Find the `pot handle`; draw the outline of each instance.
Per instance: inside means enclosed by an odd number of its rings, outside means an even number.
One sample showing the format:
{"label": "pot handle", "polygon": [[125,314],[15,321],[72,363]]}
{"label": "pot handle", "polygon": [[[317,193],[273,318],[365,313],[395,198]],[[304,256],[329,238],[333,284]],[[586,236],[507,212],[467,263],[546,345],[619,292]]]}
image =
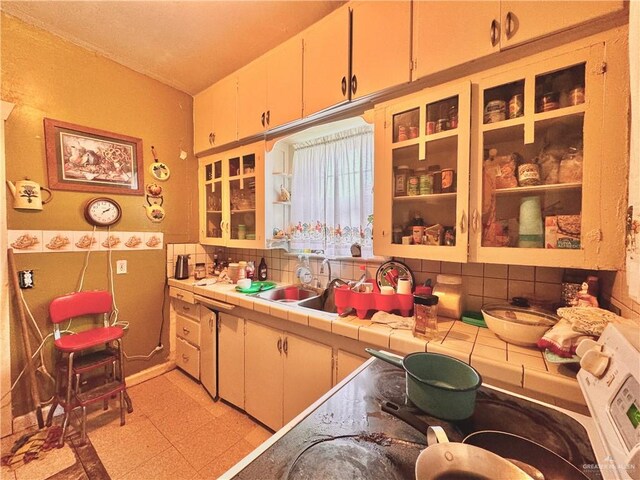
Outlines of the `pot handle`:
{"label": "pot handle", "polygon": [[369,348],[365,348],[365,351],[371,355],[398,367],[404,370],[404,367],[402,361],[404,360],[400,357],[395,356],[397,355],[388,354],[384,352],[377,350]]}
{"label": "pot handle", "polygon": [[437,443],[447,443],[449,440],[443,428],[439,426],[431,426],[411,412],[407,407],[398,405],[390,401],[384,401],[381,406],[382,410],[402,420],[420,432],[426,434],[427,445],[433,445]]}

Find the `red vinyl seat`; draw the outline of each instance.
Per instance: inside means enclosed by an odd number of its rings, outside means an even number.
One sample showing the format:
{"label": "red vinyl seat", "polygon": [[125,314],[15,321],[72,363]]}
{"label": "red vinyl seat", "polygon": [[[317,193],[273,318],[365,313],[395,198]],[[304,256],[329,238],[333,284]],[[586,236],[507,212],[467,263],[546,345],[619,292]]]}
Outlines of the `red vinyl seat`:
{"label": "red vinyl seat", "polygon": [[[51,425],[54,411],[59,404],[64,408],[63,430],[59,444],[63,444],[71,413],[76,408],[82,408],[81,438],[83,443],[86,438],[86,406],[97,401],[103,401],[106,409],[108,400],[116,394],[120,394],[120,409],[121,425],[125,424],[124,405],[126,401],[128,412],[132,411],[131,403],[126,391],[124,368],[124,358],[121,341],[124,334],[123,327],[109,325],[113,302],[112,296],[108,291],[96,290],[92,291],[75,292],[55,298],[49,305],[50,318],[54,326],[54,346],[63,358],[56,367],[56,390],[53,403],[47,418],[47,425]],[[102,320],[101,325],[71,334],[62,334],[59,324],[73,319],[88,316]],[[89,388],[81,387],[81,374],[103,367],[104,376],[96,378]]]}

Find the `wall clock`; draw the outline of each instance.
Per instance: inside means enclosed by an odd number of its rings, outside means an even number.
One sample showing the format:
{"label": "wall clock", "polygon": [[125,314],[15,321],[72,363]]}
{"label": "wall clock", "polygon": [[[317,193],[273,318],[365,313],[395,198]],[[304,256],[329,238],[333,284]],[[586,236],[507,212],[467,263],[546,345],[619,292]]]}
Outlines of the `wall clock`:
{"label": "wall clock", "polygon": [[116,223],[120,220],[122,213],[121,206],[113,199],[105,197],[97,197],[88,201],[84,209],[84,214],[86,221],[92,225],[101,227],[110,226]]}

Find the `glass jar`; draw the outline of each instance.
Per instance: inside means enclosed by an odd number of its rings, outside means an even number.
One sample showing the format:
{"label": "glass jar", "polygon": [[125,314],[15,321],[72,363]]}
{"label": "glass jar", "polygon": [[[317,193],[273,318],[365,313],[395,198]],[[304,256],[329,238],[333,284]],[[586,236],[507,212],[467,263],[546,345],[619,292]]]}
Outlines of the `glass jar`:
{"label": "glass jar", "polygon": [[205,263],[196,263],[196,264],[194,268],[194,279],[196,280],[200,280],[205,278],[206,276],[206,270]]}
{"label": "glass jar", "polygon": [[433,193],[433,174],[428,174],[426,168],[420,168],[416,170],[419,178],[419,195],[427,195]]}
{"label": "glass jar", "polygon": [[407,192],[408,196],[415,196],[419,195],[419,176],[415,174],[411,174],[408,178],[407,187]]}
{"label": "glass jar", "polygon": [[243,240],[246,239],[246,225],[240,224],[238,226],[238,238],[239,240]]}
{"label": "glass jar", "polygon": [[408,179],[410,175],[411,171],[407,165],[399,165],[396,171],[394,181],[394,196],[407,196],[407,189]]}
{"label": "glass jar", "polygon": [[463,297],[462,277],[455,275],[447,275],[441,274],[436,276],[436,284],[433,290],[433,294],[439,297],[439,314],[446,317],[460,319],[462,315],[463,309],[462,301]]}
{"label": "glass jar", "polygon": [[439,298],[434,295],[429,295],[425,296],[419,295],[414,295],[414,318],[413,335],[428,340],[432,340],[438,337],[438,333],[437,318]]}

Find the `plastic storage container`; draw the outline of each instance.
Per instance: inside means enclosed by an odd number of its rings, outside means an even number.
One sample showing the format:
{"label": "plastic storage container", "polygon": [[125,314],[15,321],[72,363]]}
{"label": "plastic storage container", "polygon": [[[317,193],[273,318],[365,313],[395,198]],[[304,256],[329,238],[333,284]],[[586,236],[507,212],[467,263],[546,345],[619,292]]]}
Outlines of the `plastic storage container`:
{"label": "plastic storage container", "polygon": [[433,290],[433,295],[439,296],[438,311],[438,315],[446,317],[460,319],[463,311],[463,294],[462,277],[455,275],[447,275],[441,274],[436,276],[436,284]]}

